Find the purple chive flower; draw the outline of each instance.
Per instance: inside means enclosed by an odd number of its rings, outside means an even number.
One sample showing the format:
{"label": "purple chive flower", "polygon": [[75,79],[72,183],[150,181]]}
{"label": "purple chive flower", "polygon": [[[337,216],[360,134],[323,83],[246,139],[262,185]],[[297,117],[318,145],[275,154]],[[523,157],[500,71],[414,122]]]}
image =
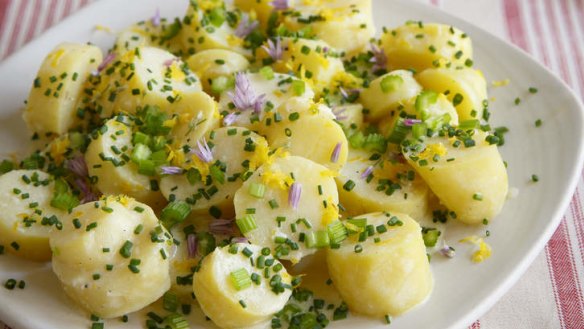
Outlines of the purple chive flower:
{"label": "purple chive flower", "polygon": [[373,56],[370,60],[371,63],[374,63],[373,68],[374,71],[378,71],[377,70],[386,68],[387,61],[387,57],[383,50],[378,47],[374,44],[372,42],[371,46],[371,50],[373,54]]}
{"label": "purple chive flower", "polygon": [[421,123],[422,121],[418,119],[411,119],[407,118],[409,119],[404,119],[404,122],[403,122],[405,126],[412,126],[416,124]]}
{"label": "purple chive flower", "polygon": [[243,237],[234,237],[231,239],[231,243],[249,243],[249,240],[247,238]]}
{"label": "purple chive flower", "polygon": [[268,53],[271,58],[275,61],[281,60],[283,55],[283,50],[281,38],[276,38],[275,42],[268,38],[267,45],[268,46],[264,45],[261,47]]}
{"label": "purple chive flower", "polygon": [[360,176],[361,179],[365,179],[371,175],[373,171],[373,166],[368,166],[365,171],[362,172]]}
{"label": "purple chive flower", "polygon": [[291,186],[289,191],[288,200],[289,205],[294,209],[296,209],[300,200],[301,195],[302,191],[302,185],[299,183],[294,182]]}
{"label": "purple chive flower", "polygon": [[85,203],[89,202],[96,201],[99,199],[97,195],[92,191],[86,179],[80,177],[76,177],[74,181],[77,188],[78,188],[81,193],[83,197],[82,198],[81,203]]}
{"label": "purple chive flower", "polygon": [[161,21],[160,11],[159,8],[157,8],[154,15],[151,19],[151,22],[154,27],[158,27],[160,25]]}
{"label": "purple chive flower", "polygon": [[229,126],[233,124],[236,120],[237,118],[237,114],[235,113],[229,113],[224,117],[223,122],[224,126]]}
{"label": "purple chive flower", "polygon": [[234,92],[228,92],[228,94],[232,99],[232,101],[236,108],[242,111],[252,109],[257,113],[260,113],[265,101],[265,94],[257,96],[254,91],[246,74],[241,72],[236,74],[235,79],[235,88]]}
{"label": "purple chive flower", "polygon": [[336,163],[338,160],[341,152],[342,144],[340,142],[336,144],[332,152],[330,159],[331,162]]}
{"label": "purple chive flower", "polygon": [[346,112],[346,108],[342,107],[332,108],[333,115],[334,115],[336,120],[341,121],[347,119],[348,117],[342,114]]}
{"label": "purple chive flower", "polygon": [[326,47],[323,47],[322,51],[324,52],[322,53],[326,53],[330,50],[328,46],[324,46]]}
{"label": "purple chive flower", "polygon": [[198,245],[196,235],[191,233],[187,235],[187,246],[188,256],[189,258],[193,258],[196,257],[197,253]]}
{"label": "purple chive flower", "polygon": [[67,168],[76,175],[83,178],[88,176],[88,170],[87,165],[85,161],[84,156],[80,155],[77,156],[67,161]]}
{"label": "purple chive flower", "polygon": [[162,166],[160,167],[162,175],[177,175],[182,173],[183,171],[183,169],[179,167],[173,166]]}
{"label": "purple chive flower", "polygon": [[234,222],[236,222],[232,219],[213,219],[209,224],[209,232],[216,235],[231,235],[234,233],[235,229]]}
{"label": "purple chive flower", "polygon": [[197,148],[191,148],[190,154],[194,154],[202,161],[206,163],[209,163],[213,161],[213,154],[205,138],[203,136],[202,141],[198,139],[197,144]]}
{"label": "purple chive flower", "polygon": [[449,258],[453,258],[455,255],[455,249],[447,245],[445,241],[443,239],[443,245],[441,249],[439,251],[442,255]]}
{"label": "purple chive flower", "polygon": [[349,97],[349,96],[345,89],[341,87],[337,88],[339,89],[339,91],[344,99],[348,99]]}
{"label": "purple chive flower", "polygon": [[259,22],[257,20],[255,21],[250,21],[249,15],[245,14],[243,14],[237,27],[234,32],[234,34],[238,37],[243,39],[245,38],[254,30],[259,26]]}
{"label": "purple chive flower", "polygon": [[165,61],[164,61],[163,65],[166,67],[170,67],[174,62],[179,60],[179,59],[175,57],[170,59],[169,59]]}
{"label": "purple chive flower", "polygon": [[279,10],[286,10],[290,7],[289,6],[288,0],[274,0],[270,3],[274,9]]}
{"label": "purple chive flower", "polygon": [[107,67],[116,57],[116,54],[112,52],[111,52],[103,59],[102,63],[98,66],[97,70],[97,74]]}

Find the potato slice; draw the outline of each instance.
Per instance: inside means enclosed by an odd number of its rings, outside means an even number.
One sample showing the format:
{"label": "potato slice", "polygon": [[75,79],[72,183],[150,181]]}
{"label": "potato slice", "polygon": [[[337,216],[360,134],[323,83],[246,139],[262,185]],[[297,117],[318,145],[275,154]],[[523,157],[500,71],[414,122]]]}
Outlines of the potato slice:
{"label": "potato slice", "polygon": [[415,219],[421,219],[426,215],[428,208],[428,200],[429,188],[420,176],[416,175],[414,169],[406,163],[401,163],[395,160],[391,161],[384,155],[376,154],[367,151],[350,149],[347,162],[336,179],[340,201],[349,215],[355,216],[365,213],[381,211],[385,211],[405,213]]}
{"label": "potato slice", "polygon": [[446,93],[449,100],[454,104],[459,117],[461,121],[473,119],[481,119],[484,107],[484,101],[488,100],[487,91],[487,84],[485,79],[481,72],[477,70],[469,68],[463,69],[429,69],[422,72],[416,76],[417,80],[425,89],[432,90],[439,93]]}
{"label": "potato slice", "polygon": [[91,72],[95,71],[102,60],[102,53],[98,47],[84,44],[62,43],[52,50],[42,63],[29,94],[23,116],[24,120],[31,131],[40,135],[48,133],[63,134],[80,124],[80,120],[77,114],[77,103],[81,98],[82,91],[84,84]]}
{"label": "potato slice", "polygon": [[399,70],[388,73],[373,80],[370,85],[361,92],[359,100],[364,108],[368,110],[367,114],[367,118],[373,121],[388,117],[392,111],[394,111],[401,105],[409,101],[421,92],[422,88],[417,82],[410,71]]}
{"label": "potato slice", "polygon": [[213,88],[213,80],[221,76],[225,79],[224,84],[227,84],[230,77],[237,72],[243,71],[247,69],[249,65],[249,61],[245,57],[234,51],[222,49],[208,49],[196,53],[187,59],[187,64],[191,70],[197,74],[201,80],[203,88],[207,93],[217,95],[222,91],[217,89],[224,86],[218,86],[220,81],[216,82]]}
{"label": "potato slice", "polygon": [[[269,319],[284,307],[291,294],[291,277],[279,262],[269,255],[269,248],[267,255],[263,253],[261,246],[239,243],[219,248],[204,258],[200,265],[200,269],[195,273],[193,281],[193,291],[204,313],[218,326],[222,328],[242,328],[258,324]],[[260,259],[274,261],[271,266],[259,267]],[[264,275],[266,268],[270,269],[270,276],[266,279]],[[251,278],[254,273],[257,278],[254,283]],[[279,267],[279,271],[274,270]]]}
{"label": "potato slice", "polygon": [[327,262],[332,281],[351,311],[366,315],[380,317],[387,315],[396,316],[401,314],[424,301],[431,292],[433,285],[433,280],[421,232],[421,227],[412,218],[405,214],[384,212],[367,214],[358,217],[367,219],[367,225],[373,225],[376,229],[374,236],[370,236],[363,242],[358,241],[359,234],[353,234],[337,249],[329,249],[327,255]]}
{"label": "potato slice", "polygon": [[140,201],[157,207],[164,203],[164,199],[158,189],[158,185],[155,178],[138,173],[138,166],[129,159],[133,149],[132,142],[132,131],[130,127],[114,118],[109,120],[105,123],[104,128],[99,131],[96,138],[91,141],[85,154],[85,160],[87,164],[90,177],[94,177],[96,187],[104,194],[109,195],[126,194]]}
{"label": "potato slice", "polygon": [[[237,221],[252,217],[256,228],[243,233],[252,243],[269,247],[279,253],[279,258],[288,259],[295,263],[305,256],[314,253],[316,249],[307,247],[304,242],[299,241],[299,236],[312,232],[326,230],[327,225],[338,219],[338,194],[334,180],[330,175],[330,170],[310,160],[297,156],[275,157],[258,169],[243,185],[236,193],[234,200]],[[289,202],[290,186],[297,183],[301,191],[296,208]],[[259,185],[265,189],[263,195],[253,193],[253,186]],[[289,240],[288,243],[276,242],[282,239]]]}
{"label": "potato slice", "polygon": [[413,69],[419,72],[425,69],[437,67],[464,67],[468,64],[472,63],[473,56],[472,43],[470,38],[463,32],[453,27],[447,25],[432,23],[410,22],[395,29],[386,31],[381,37],[381,45],[388,59],[388,70],[405,69]]}
{"label": "potato slice", "polygon": [[77,207],[63,219],[63,230],[52,230],[50,234],[50,244],[53,251],[53,270],[61,282],[67,295],[92,314],[104,318],[113,318],[139,310],[157,300],[170,287],[169,266],[172,242],[171,236],[161,225],[150,207],[125,196],[111,196],[94,203],[87,203]]}
{"label": "potato slice", "polygon": [[175,126],[172,128],[171,135],[175,138],[175,142],[179,145],[188,145],[192,147],[196,147],[196,142],[212,130],[220,127],[220,115],[218,111],[218,104],[214,101],[212,97],[201,91],[198,92],[186,94],[168,109],[178,116]]}
{"label": "potato slice", "polygon": [[168,51],[176,55],[181,55],[185,52],[182,48],[182,40],[176,31],[179,26],[177,21],[169,21],[165,18],[161,18],[157,26],[153,24],[154,18],[142,21],[132,25],[124,30],[118,33],[116,39],[113,49],[116,53],[122,55],[128,51],[132,51],[139,47],[157,47]]}
{"label": "potato slice", "polygon": [[[235,215],[233,201],[236,191],[242,186],[244,179],[268,158],[268,145],[265,139],[259,135],[241,127],[224,127],[212,131],[207,139],[212,148],[212,161],[204,165],[193,155],[194,160],[184,165],[198,171],[204,177],[191,183],[188,178],[188,174],[162,176],[160,183],[160,188],[164,196],[169,200],[183,200],[190,204],[194,214],[208,214],[211,207],[219,209],[223,218],[231,218]],[[224,167],[220,174],[216,175],[208,172],[213,164],[218,168]],[[208,174],[210,179],[205,178]]]}
{"label": "potato slice", "polygon": [[9,252],[23,258],[36,261],[45,261],[50,260],[51,256],[48,233],[52,227],[61,225],[61,221],[66,212],[55,208],[50,205],[54,192],[55,185],[52,177],[46,173],[38,170],[15,170],[0,176],[0,226],[0,244]]}
{"label": "potato slice", "polygon": [[[504,163],[496,145],[490,145],[485,140],[485,134],[477,130],[472,139],[476,145],[471,147],[465,147],[461,141],[437,137],[425,141],[422,152],[414,152],[406,149],[405,156],[408,161],[424,179],[430,188],[447,208],[455,212],[457,219],[464,223],[471,224],[479,224],[485,219],[490,220],[500,212],[506,199],[508,187],[508,179]],[[461,145],[457,147],[453,147],[454,142]]]}

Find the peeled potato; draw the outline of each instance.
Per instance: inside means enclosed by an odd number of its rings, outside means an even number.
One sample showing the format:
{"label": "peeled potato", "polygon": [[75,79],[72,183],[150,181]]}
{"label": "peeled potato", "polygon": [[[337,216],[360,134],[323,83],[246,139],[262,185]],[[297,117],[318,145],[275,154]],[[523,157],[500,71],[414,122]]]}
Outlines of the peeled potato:
{"label": "peeled potato", "polygon": [[[215,249],[211,254],[204,258],[200,265],[200,269],[195,273],[193,281],[193,291],[204,313],[218,326],[222,328],[241,328],[255,325],[270,319],[274,314],[282,309],[291,295],[291,277],[283,267],[278,273],[273,268],[282,266],[278,260],[274,260],[273,265],[261,268],[251,264],[257,264],[260,257],[267,259],[274,259],[269,255],[263,255],[261,247],[257,245],[238,243]],[[277,280],[273,277],[278,277],[282,285],[287,285],[288,288],[277,289],[270,285]],[[232,276],[239,272],[242,276],[241,286],[235,285]],[[254,273],[259,276],[257,283],[251,281],[250,277]],[[267,279],[264,275],[266,268],[270,268],[272,273]],[[244,280],[248,284],[243,284]]]}
{"label": "peeled potato", "polygon": [[480,71],[473,69],[468,68],[464,69],[429,69],[422,72],[416,76],[419,83],[426,89],[432,90],[439,93],[446,93],[449,100],[454,103],[456,110],[461,121],[466,120],[482,118],[483,109],[484,107],[483,102],[488,99],[487,92],[487,85],[484,77]]}
{"label": "peeled potato", "polygon": [[44,60],[38,72],[32,88],[31,88],[23,115],[24,120],[31,131],[42,135],[46,133],[63,134],[81,123],[77,113],[77,103],[81,98],[84,83],[91,72],[95,71],[102,60],[102,53],[98,47],[84,44],[64,43],[57,46]]}
{"label": "peeled potato", "polygon": [[388,59],[388,70],[405,69],[413,69],[419,72],[425,69],[437,67],[465,67],[468,63],[472,63],[473,53],[471,39],[461,31],[453,27],[441,24],[417,22],[410,22],[393,30],[386,31],[381,37],[381,45]]}
{"label": "peeled potato", "polygon": [[111,318],[121,316],[139,310],[155,301],[170,288],[169,266],[172,241],[169,234],[161,225],[150,207],[125,196],[111,196],[94,203],[87,203],[77,207],[67,216],[63,218],[63,230],[52,230],[50,234],[50,244],[53,251],[53,270],[61,282],[66,294],[91,313],[103,318]]}
{"label": "peeled potato", "polygon": [[[367,225],[372,225],[376,227],[376,233],[363,242],[358,241],[358,234],[353,234],[337,249],[329,249],[327,253],[327,262],[332,281],[351,311],[366,315],[380,317],[387,315],[396,316],[401,314],[424,301],[431,292],[433,285],[433,280],[420,227],[412,218],[407,215],[398,213],[372,213],[358,217],[367,219]],[[375,238],[379,238],[379,242],[374,242]]]}
{"label": "peeled potato", "polygon": [[48,234],[52,227],[59,224],[66,212],[55,208],[50,205],[54,192],[54,180],[48,174],[38,170],[15,170],[0,176],[0,243],[7,251],[20,257],[36,261],[46,261],[51,259],[51,253]]}
{"label": "peeled potato", "polygon": [[[424,217],[428,209],[428,197],[429,191],[428,187],[421,177],[415,174],[414,169],[406,163],[392,162],[382,157],[383,161],[371,160],[373,153],[361,150],[350,149],[347,162],[336,179],[340,201],[350,215],[356,216],[365,213],[381,211],[393,211],[407,214],[416,220]],[[348,189],[346,184],[350,181],[354,183],[354,187]],[[373,169],[369,175],[364,175],[370,165]]]}
{"label": "peeled potato", "polygon": [[172,107],[166,108],[177,116],[176,124],[172,129],[171,134],[180,146],[187,145],[195,147],[198,140],[220,125],[220,115],[218,112],[218,105],[211,96],[202,91],[183,95]]}
{"label": "peeled potato", "polygon": [[405,156],[408,161],[424,179],[430,188],[447,208],[456,213],[457,219],[464,223],[471,224],[479,224],[485,219],[491,219],[500,212],[506,199],[508,187],[508,179],[504,163],[496,145],[490,145],[484,140],[485,134],[477,132],[473,138],[477,145],[465,148],[462,144],[458,147],[451,146],[455,141],[437,137],[425,141],[425,149],[420,153],[406,152]]}
{"label": "peeled potato", "polygon": [[[310,248],[303,243],[299,241],[300,234],[315,231],[326,231],[327,225],[338,219],[338,195],[334,180],[330,175],[330,170],[310,160],[295,155],[285,157],[277,157],[259,168],[243,185],[236,193],[234,200],[237,222],[251,215],[256,224],[256,228],[243,233],[252,243],[269,247],[273,250],[280,251],[279,259],[289,259],[295,263],[305,256],[316,252],[316,248]],[[299,184],[301,192],[296,209],[288,202],[291,184]],[[266,190],[260,198],[251,191],[252,186],[260,184]],[[288,239],[297,245],[293,247],[288,244],[276,243],[276,237]]]}
{"label": "peeled potato", "polygon": [[212,88],[212,80],[218,77],[230,77],[237,72],[246,70],[249,65],[249,61],[243,56],[236,52],[224,49],[208,49],[196,53],[188,58],[187,63],[190,69],[200,77],[203,88],[207,93],[217,94],[218,92]]}

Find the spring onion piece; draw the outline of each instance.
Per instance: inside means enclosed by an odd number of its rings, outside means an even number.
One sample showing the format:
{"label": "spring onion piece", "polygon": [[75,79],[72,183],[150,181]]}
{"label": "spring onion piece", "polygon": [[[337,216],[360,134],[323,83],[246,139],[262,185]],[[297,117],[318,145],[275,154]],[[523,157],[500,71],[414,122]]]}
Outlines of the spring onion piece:
{"label": "spring onion piece", "polygon": [[136,163],[140,163],[141,161],[149,159],[152,153],[152,152],[149,147],[143,144],[136,144],[134,147],[133,152],[132,150],[131,160]]}
{"label": "spring onion piece", "polygon": [[329,234],[327,231],[322,231],[318,230],[320,231],[311,231],[307,233],[306,232],[305,240],[306,246],[309,248],[322,248],[327,247],[330,245],[330,241]]}
{"label": "spring onion piece", "polygon": [[431,91],[425,90],[420,93],[417,97],[415,103],[415,107],[416,111],[421,115],[422,120],[427,120],[425,119],[429,117],[428,108],[436,103],[438,99],[438,93]]}
{"label": "spring onion piece", "polygon": [[250,195],[255,197],[258,198],[263,198],[264,195],[266,190],[266,186],[264,184],[258,183],[251,183],[248,191]]}
{"label": "spring onion piece", "polygon": [[302,190],[302,186],[300,183],[294,182],[291,186],[289,191],[288,200],[289,205],[294,209],[297,209],[299,201],[300,201]]}
{"label": "spring onion piece", "polygon": [[213,93],[219,94],[226,90],[233,88],[235,84],[235,80],[232,77],[221,76],[214,78],[211,82],[211,89]]}
{"label": "spring onion piece", "polygon": [[255,219],[253,215],[249,214],[244,217],[239,219],[236,219],[236,223],[242,233],[245,234],[253,230],[257,229],[257,224]]}
{"label": "spring onion piece", "polygon": [[422,231],[422,236],[426,247],[434,247],[436,244],[441,233],[440,231],[434,228],[423,228]]}
{"label": "spring onion piece", "polygon": [[333,244],[339,244],[347,238],[348,234],[346,227],[345,227],[341,221],[334,221],[327,226],[327,230],[329,235],[330,243]]}
{"label": "spring onion piece", "polygon": [[50,205],[58,209],[63,210],[69,210],[75,207],[79,204],[79,200],[69,191],[69,187],[67,183],[61,179],[55,180],[55,188],[53,197],[51,200]]}
{"label": "spring onion piece", "polygon": [[458,128],[462,130],[472,130],[476,129],[480,127],[480,123],[479,120],[475,119],[471,119],[471,120],[460,121]]}
{"label": "spring onion piece", "polygon": [[412,126],[412,134],[415,139],[419,139],[427,135],[427,128],[426,124],[422,123],[418,123]]}
{"label": "spring onion piece", "polygon": [[260,74],[267,80],[272,80],[274,77],[274,73],[273,69],[269,66],[263,66],[259,71]]}
{"label": "spring onion piece", "polygon": [[337,163],[340,155],[342,145],[340,142],[336,144],[331,154],[330,161],[333,163]]}
{"label": "spring onion piece", "polygon": [[396,122],[392,130],[387,139],[388,142],[394,144],[400,144],[407,136],[411,129],[411,127],[405,124],[405,120],[403,118],[399,118]]}
{"label": "spring onion piece", "polygon": [[166,324],[165,328],[176,329],[188,329],[190,328],[188,323],[184,317],[179,314],[174,313],[174,314],[169,315],[163,320]]}
{"label": "spring onion piece", "polygon": [[394,91],[402,85],[404,81],[402,77],[395,75],[388,75],[381,80],[380,84],[381,90],[382,88],[383,93],[389,93]]}
{"label": "spring onion piece", "polygon": [[191,206],[187,203],[183,201],[172,201],[162,210],[161,214],[160,219],[166,228],[169,229],[175,225],[183,221],[187,218],[191,211]]}
{"label": "spring onion piece", "polygon": [[197,250],[200,255],[204,257],[205,256],[212,252],[216,247],[216,240],[212,233],[206,232],[198,232],[196,235],[198,243],[197,244]]}
{"label": "spring onion piece", "polygon": [[178,296],[174,293],[170,291],[167,291],[163,296],[163,306],[164,310],[171,312],[176,312],[178,308],[179,304]]}
{"label": "spring onion piece", "polygon": [[240,268],[230,273],[230,279],[232,283],[236,290],[242,290],[250,287],[252,283],[251,277],[245,268]]}
{"label": "spring onion piece", "polygon": [[351,234],[352,233],[357,233],[362,232],[364,231],[366,226],[367,226],[367,218],[352,218],[354,219],[349,219],[345,221],[345,226]]}
{"label": "spring onion piece", "polygon": [[302,96],[305,92],[305,82],[301,80],[296,80],[292,81],[291,87],[294,93],[294,95],[298,96]]}

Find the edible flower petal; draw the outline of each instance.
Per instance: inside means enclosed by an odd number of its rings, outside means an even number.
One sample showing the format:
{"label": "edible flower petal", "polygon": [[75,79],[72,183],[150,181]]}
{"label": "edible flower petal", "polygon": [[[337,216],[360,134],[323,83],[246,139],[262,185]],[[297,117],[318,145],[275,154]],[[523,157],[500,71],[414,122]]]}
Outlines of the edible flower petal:
{"label": "edible flower petal", "polygon": [[289,191],[288,200],[289,205],[294,209],[297,209],[300,199],[302,191],[302,186],[300,183],[294,182],[291,186]]}

